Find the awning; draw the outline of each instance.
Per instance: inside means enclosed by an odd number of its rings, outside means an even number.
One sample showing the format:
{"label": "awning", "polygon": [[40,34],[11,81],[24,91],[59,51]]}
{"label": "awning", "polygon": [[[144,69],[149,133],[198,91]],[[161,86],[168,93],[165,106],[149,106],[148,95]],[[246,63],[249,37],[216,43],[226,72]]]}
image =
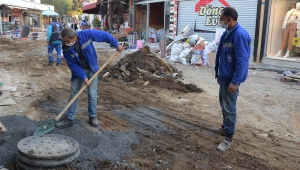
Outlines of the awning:
{"label": "awning", "polygon": [[49,16],[59,16],[59,14],[55,12],[51,11],[42,11],[42,15]]}
{"label": "awning", "polygon": [[88,5],[82,6],[83,13],[92,14],[98,14],[100,6],[100,5],[97,4],[97,2],[89,4]]}
{"label": "awning", "polygon": [[[82,6],[83,13],[90,14],[99,14],[100,4],[104,3],[108,3],[108,0],[102,0],[101,2],[97,2]],[[113,0],[109,1],[109,2],[113,2],[111,1]]]}
{"label": "awning", "polygon": [[26,1],[22,0],[0,0],[0,4],[8,6],[10,6],[10,8],[28,9],[38,10],[42,11],[44,10],[48,10],[50,8],[54,8],[53,5],[40,4]]}

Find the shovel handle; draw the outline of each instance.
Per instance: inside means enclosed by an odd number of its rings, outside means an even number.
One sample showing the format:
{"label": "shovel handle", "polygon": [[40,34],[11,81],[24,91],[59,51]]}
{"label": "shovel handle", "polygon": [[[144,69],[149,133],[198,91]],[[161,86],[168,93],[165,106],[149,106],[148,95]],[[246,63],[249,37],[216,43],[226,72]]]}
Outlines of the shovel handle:
{"label": "shovel handle", "polygon": [[[66,111],[71,105],[87,87],[87,86],[85,83],[84,85],[80,90],[71,100],[63,110],[59,113],[55,119],[56,121],[60,121],[59,120]],[[95,78],[113,59],[117,56],[119,52],[118,51],[108,59],[96,73],[89,79],[88,83],[91,83]]]}

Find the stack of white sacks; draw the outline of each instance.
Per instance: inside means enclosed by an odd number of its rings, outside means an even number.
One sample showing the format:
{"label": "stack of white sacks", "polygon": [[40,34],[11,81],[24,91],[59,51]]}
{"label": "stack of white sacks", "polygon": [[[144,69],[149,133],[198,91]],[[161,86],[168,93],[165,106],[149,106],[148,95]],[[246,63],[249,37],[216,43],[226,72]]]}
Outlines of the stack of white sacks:
{"label": "stack of white sacks", "polygon": [[189,36],[187,40],[183,42],[177,41],[179,42],[175,42],[172,46],[171,51],[170,61],[180,62],[183,64],[187,65],[191,64],[204,65],[209,65],[208,58],[208,53],[209,53],[216,50],[216,46],[214,41],[210,43],[206,41],[197,34],[196,34]]}

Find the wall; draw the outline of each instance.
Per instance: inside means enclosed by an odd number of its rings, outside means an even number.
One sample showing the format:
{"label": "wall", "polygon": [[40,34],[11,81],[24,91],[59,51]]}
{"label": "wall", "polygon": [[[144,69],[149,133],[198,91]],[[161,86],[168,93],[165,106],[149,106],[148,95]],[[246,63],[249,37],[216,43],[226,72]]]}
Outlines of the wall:
{"label": "wall", "polygon": [[[227,6],[231,6],[235,8],[239,14],[238,19],[239,24],[248,32],[251,38],[251,55],[253,55],[256,26],[257,9],[258,1],[256,0],[239,1],[233,0],[220,1],[218,0],[213,0],[209,3],[205,4],[200,4],[203,2],[210,2],[208,1],[191,0],[187,1],[179,1],[178,8],[178,22],[177,33],[181,32],[186,26],[190,24],[190,27],[193,29],[196,20],[196,29],[199,29],[209,31],[215,31],[220,28],[219,23],[219,13],[216,11],[221,11],[223,7]],[[216,34],[214,33],[204,33],[199,32],[198,34],[203,38],[209,42],[215,40]]]}

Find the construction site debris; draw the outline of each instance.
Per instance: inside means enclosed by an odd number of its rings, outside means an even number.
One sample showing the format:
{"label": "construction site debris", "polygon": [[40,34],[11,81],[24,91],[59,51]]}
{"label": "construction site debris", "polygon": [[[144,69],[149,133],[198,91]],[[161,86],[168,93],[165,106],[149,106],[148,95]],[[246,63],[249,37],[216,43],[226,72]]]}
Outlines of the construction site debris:
{"label": "construction site debris", "polygon": [[183,77],[183,73],[170,65],[160,58],[151,52],[149,46],[145,46],[137,51],[133,53],[126,56],[126,57],[121,59],[118,63],[111,67],[106,70],[111,74],[105,73],[105,77],[112,77],[117,79],[121,79],[133,85],[142,85],[148,81],[145,86],[149,85],[171,90],[175,90],[186,93],[196,92],[201,93],[203,90],[191,84],[187,85],[180,81]]}

